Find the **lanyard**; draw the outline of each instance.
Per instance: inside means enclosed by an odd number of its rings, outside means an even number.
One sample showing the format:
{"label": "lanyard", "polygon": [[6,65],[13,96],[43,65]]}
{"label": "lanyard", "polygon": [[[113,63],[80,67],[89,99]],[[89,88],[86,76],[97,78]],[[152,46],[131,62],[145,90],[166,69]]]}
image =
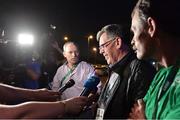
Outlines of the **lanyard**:
{"label": "lanyard", "polygon": [[74,71],[77,65],[76,64],[73,68],[68,71],[66,75],[62,78],[60,84],[60,88],[62,85],[62,84],[67,77]]}
{"label": "lanyard", "polygon": [[[104,113],[105,112],[111,100],[115,93],[115,92],[117,89],[120,83],[120,77],[117,73],[113,72],[112,72],[108,79],[107,83],[104,87],[102,93],[99,98],[98,103],[99,106],[97,107],[104,109]],[[113,80],[115,81],[112,81]]]}
{"label": "lanyard", "polygon": [[159,101],[168,89],[173,82],[178,70],[178,66],[176,65],[172,67],[166,79],[165,78],[165,83],[163,85],[160,89],[158,94],[157,95],[155,102],[155,105],[152,118],[153,119],[157,118],[156,117],[157,112],[158,104]]}

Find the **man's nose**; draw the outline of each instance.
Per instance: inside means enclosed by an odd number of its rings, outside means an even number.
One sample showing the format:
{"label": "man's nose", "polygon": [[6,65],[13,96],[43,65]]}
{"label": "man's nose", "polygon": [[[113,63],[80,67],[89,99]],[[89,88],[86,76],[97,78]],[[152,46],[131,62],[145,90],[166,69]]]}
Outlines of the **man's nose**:
{"label": "man's nose", "polygon": [[104,49],[102,47],[100,50],[99,48],[99,53],[102,54],[104,53]]}
{"label": "man's nose", "polygon": [[78,56],[78,53],[74,52],[72,54],[73,58],[74,57]]}
{"label": "man's nose", "polygon": [[77,55],[76,54],[74,51],[72,54],[73,57]]}

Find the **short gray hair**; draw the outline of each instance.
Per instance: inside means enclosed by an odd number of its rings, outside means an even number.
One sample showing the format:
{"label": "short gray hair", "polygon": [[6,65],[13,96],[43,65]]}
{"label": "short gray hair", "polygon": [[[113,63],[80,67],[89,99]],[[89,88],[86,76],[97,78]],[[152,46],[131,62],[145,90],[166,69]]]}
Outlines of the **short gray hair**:
{"label": "short gray hair", "polygon": [[79,47],[75,42],[69,41],[70,42],[66,42],[63,46],[63,53],[65,50],[67,45],[71,44],[75,45],[78,49],[79,51]]}
{"label": "short gray hair", "polygon": [[105,33],[107,34],[109,38],[111,38],[120,37],[125,44],[128,45],[130,44],[130,29],[128,25],[124,25],[124,26],[122,25],[114,24],[110,24],[105,26],[98,32],[96,37],[97,41],[99,41],[102,34]]}
{"label": "short gray hair", "polygon": [[160,29],[165,32],[172,35],[173,36],[180,36],[179,27],[180,29],[180,15],[178,11],[180,10],[180,7],[179,0],[139,0],[134,8],[133,12],[132,13],[132,17],[136,11],[137,13],[138,11],[141,21],[147,22],[146,21],[148,17],[152,17],[156,22],[158,29]]}

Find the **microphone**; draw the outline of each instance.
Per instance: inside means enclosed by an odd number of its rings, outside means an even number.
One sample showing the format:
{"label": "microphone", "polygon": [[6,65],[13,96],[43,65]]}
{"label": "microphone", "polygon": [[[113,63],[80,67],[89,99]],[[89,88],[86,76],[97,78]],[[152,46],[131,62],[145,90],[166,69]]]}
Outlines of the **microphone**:
{"label": "microphone", "polygon": [[72,87],[75,83],[76,82],[72,79],[71,79],[57,91],[61,92],[59,93],[62,93],[68,88]]}
{"label": "microphone", "polygon": [[99,84],[100,80],[99,77],[95,76],[91,76],[90,78],[86,80],[84,84],[84,88],[80,95],[81,96],[87,96],[92,92],[97,91],[97,87],[95,87]]}

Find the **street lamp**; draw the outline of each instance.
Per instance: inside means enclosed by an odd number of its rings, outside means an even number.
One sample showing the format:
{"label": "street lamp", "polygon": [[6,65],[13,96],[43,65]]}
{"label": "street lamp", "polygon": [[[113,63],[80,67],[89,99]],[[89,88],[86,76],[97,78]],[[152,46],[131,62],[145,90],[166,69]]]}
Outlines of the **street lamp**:
{"label": "street lamp", "polygon": [[96,47],[92,47],[94,48],[92,49],[95,55],[94,60],[95,58],[95,63],[96,65],[96,61],[97,49]]}
{"label": "street lamp", "polygon": [[93,39],[93,35],[89,35],[88,38],[88,59],[89,61],[90,52],[90,48],[89,50],[90,46],[90,40],[92,40]]}
{"label": "street lamp", "polygon": [[88,47],[89,49],[90,40],[94,39],[93,38],[93,35],[89,35],[88,38]]}
{"label": "street lamp", "polygon": [[97,48],[95,47],[93,47],[93,51],[96,53],[97,52]]}
{"label": "street lamp", "polygon": [[68,41],[70,39],[66,36],[64,36],[64,41]]}
{"label": "street lamp", "polygon": [[93,39],[93,35],[89,35],[88,37],[89,39]]}

